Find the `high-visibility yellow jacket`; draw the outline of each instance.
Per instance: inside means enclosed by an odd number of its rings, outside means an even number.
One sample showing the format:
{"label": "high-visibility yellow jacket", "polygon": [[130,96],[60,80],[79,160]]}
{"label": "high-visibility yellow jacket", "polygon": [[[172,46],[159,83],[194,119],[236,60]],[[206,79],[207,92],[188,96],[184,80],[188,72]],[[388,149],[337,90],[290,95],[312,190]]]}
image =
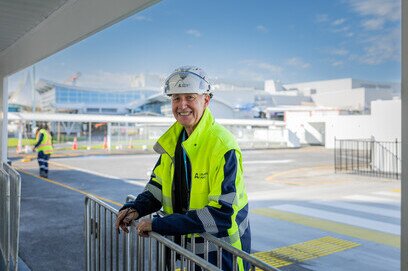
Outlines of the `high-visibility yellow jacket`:
{"label": "high-visibility yellow jacket", "polygon": [[43,151],[45,155],[46,154],[52,154],[53,152],[52,138],[49,132],[45,129],[39,129],[41,130],[37,133],[36,137],[37,143],[39,140],[41,135],[43,135],[43,139],[41,140],[40,144],[37,148],[37,150],[38,152]]}
{"label": "high-visibility yellow jacket", "polygon": [[[138,196],[134,202],[127,203],[123,208],[128,207],[136,208],[141,217],[162,207],[165,213],[171,214],[165,217],[153,219],[152,230],[165,235],[177,235],[207,232],[229,243],[233,246],[250,253],[250,235],[248,201],[243,178],[242,158],[240,149],[233,136],[227,129],[215,122],[210,110],[206,109],[200,121],[192,133],[182,144],[190,162],[191,170],[191,179],[188,211],[184,214],[173,213],[173,198],[174,186],[173,182],[175,149],[180,134],[183,130],[183,126],[176,121],[159,139],[154,147],[155,151],[159,153],[160,157],[154,169],[150,180],[144,192]],[[244,270],[242,261],[239,261],[239,270]],[[229,269],[223,259],[223,268]],[[232,265],[232,259],[228,264]]]}

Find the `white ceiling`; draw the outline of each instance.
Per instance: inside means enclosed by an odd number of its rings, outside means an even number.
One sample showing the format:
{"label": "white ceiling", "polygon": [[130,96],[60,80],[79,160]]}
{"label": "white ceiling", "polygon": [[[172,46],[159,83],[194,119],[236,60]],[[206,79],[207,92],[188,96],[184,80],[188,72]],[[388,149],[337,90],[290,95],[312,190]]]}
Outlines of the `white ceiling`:
{"label": "white ceiling", "polygon": [[17,41],[21,37],[34,28],[56,10],[70,0],[0,0],[0,53]]}

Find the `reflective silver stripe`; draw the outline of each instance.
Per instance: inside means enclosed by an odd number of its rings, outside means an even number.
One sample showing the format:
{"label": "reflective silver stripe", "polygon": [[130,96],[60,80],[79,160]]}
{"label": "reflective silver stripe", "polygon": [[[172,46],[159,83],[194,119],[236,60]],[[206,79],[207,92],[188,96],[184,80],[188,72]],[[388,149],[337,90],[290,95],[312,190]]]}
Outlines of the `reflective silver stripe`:
{"label": "reflective silver stripe", "polygon": [[209,233],[217,233],[218,231],[218,229],[215,221],[208,209],[209,208],[202,208],[204,209],[200,209],[196,210],[198,218],[199,218],[203,225],[205,231]]}
{"label": "reflective silver stripe", "polygon": [[157,141],[153,147],[153,150],[157,152],[155,153],[162,154],[166,153],[166,151],[165,150]]}
{"label": "reflective silver stripe", "polygon": [[248,227],[249,223],[248,224],[249,219],[248,221],[248,215],[247,215],[244,220],[240,223],[239,228],[239,236],[241,237],[245,232]]}
{"label": "reflective silver stripe", "polygon": [[232,244],[236,242],[240,239],[239,233],[238,231],[233,234],[234,235],[228,235],[230,236],[219,238],[222,240],[232,245]]}
{"label": "reflective silver stripe", "polygon": [[221,201],[223,201],[231,204],[232,206],[235,202],[236,204],[236,194],[235,192],[231,192],[231,193],[221,195],[219,199]]}
{"label": "reflective silver stripe", "polygon": [[209,196],[209,200],[218,202],[221,201],[228,203],[232,205],[236,203],[236,193],[234,192],[230,192],[232,193],[224,194],[223,194],[219,196]]}
{"label": "reflective silver stripe", "polygon": [[152,193],[152,194],[158,201],[162,202],[162,193],[161,189],[160,189],[157,187],[149,183],[148,183],[145,188],[147,190]]}
{"label": "reflective silver stripe", "polygon": [[48,169],[49,168],[45,165],[40,165],[39,167],[44,169]]}
{"label": "reflective silver stripe", "polygon": [[[197,242],[197,240],[196,239],[195,245],[195,249],[194,253],[197,254],[204,254],[205,250],[205,243],[201,242]],[[208,244],[208,252],[216,251],[217,250],[217,246],[214,244],[210,242]],[[187,250],[192,251],[191,242],[192,241],[188,241],[186,246]]]}

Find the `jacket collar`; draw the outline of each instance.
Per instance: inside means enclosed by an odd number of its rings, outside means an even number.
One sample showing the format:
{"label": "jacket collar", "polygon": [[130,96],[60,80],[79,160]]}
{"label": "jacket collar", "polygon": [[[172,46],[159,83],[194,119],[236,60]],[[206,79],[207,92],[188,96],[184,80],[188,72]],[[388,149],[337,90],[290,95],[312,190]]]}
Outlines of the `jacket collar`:
{"label": "jacket collar", "polygon": [[[192,133],[187,140],[182,143],[184,147],[189,150],[198,148],[204,142],[203,139],[206,131],[211,127],[214,122],[214,119],[211,112],[207,106],[198,124]],[[157,141],[153,148],[158,154],[168,153],[173,159],[176,145],[181,132],[183,129],[182,125],[176,121]]]}

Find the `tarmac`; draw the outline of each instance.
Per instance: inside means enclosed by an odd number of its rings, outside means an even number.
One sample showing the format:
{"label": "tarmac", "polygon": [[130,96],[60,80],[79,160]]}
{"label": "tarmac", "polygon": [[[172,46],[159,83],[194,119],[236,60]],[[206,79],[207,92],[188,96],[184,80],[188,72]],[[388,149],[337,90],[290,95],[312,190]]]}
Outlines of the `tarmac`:
{"label": "tarmac", "polygon": [[[368,196],[383,191],[395,195],[400,194],[400,180],[379,178],[334,172],[332,151],[319,147],[306,147],[299,149],[262,150],[243,151],[244,172],[251,209],[251,226],[253,234],[253,251],[259,253],[294,245],[304,242],[315,245],[327,236],[347,246],[351,241],[354,248],[342,252],[334,250],[331,256],[317,255],[315,258],[282,266],[281,270],[379,270],[396,270],[399,265],[399,236],[375,231],[349,225],[334,223],[291,212],[281,212],[285,208],[297,208],[293,210],[308,210],[323,202],[342,201],[358,192]],[[15,167],[19,168],[23,178],[20,241],[20,256],[25,262],[22,267],[33,270],[62,270],[83,270],[83,227],[83,195],[89,193],[100,196],[117,208],[122,204],[126,195],[141,192],[149,174],[149,169],[154,165],[157,158],[152,152],[128,150],[116,150],[109,152],[105,150],[89,151],[83,150],[79,151],[65,150],[53,155],[50,164],[50,174],[48,179],[38,177],[38,166],[34,155],[15,155],[11,158]],[[386,224],[397,223],[396,219],[387,219],[349,210],[342,215],[353,220],[381,221]],[[384,208],[398,211],[397,203],[365,203],[364,208]],[[331,268],[338,258],[353,264],[343,264],[345,269]],[[376,266],[376,259],[381,259],[382,264]]]}

